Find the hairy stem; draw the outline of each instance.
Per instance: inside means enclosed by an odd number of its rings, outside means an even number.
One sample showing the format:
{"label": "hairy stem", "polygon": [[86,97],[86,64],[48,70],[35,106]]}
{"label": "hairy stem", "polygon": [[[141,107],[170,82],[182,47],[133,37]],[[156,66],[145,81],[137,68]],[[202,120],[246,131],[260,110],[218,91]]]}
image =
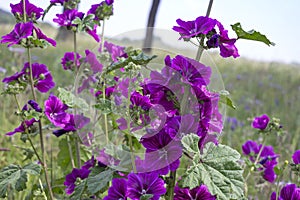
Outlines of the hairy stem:
{"label": "hairy stem", "polygon": [[173,200],[174,196],[174,190],[176,179],[176,169],[175,171],[171,171],[169,175],[169,182],[167,188],[167,199],[169,200]]}
{"label": "hairy stem", "polygon": [[[200,59],[203,53],[204,49],[201,45],[204,41],[204,38],[202,38],[200,43],[198,49],[196,57],[197,62],[198,61],[200,61]],[[213,3],[213,0],[210,0],[209,3],[206,14],[206,17],[209,17],[212,7]]]}

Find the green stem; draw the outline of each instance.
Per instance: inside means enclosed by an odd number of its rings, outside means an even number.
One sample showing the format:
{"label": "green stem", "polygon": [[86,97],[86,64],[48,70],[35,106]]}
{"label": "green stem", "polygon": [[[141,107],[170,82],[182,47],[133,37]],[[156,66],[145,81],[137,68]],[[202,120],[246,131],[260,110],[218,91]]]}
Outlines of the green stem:
{"label": "green stem", "polygon": [[131,74],[129,74],[129,81],[127,97],[128,112],[127,125],[127,132],[129,135],[129,145],[130,149],[131,159],[133,170],[134,173],[138,173],[137,172],[135,161],[133,145],[132,137],[133,137],[131,133],[130,124],[131,119],[130,118],[130,106],[131,102],[130,100],[131,90],[130,86],[131,88]]}
{"label": "green stem", "polygon": [[[74,57],[74,61],[75,73],[75,79],[77,79],[79,74],[79,66],[77,66],[77,33],[78,32],[74,31],[73,38]],[[76,154],[77,166],[79,169],[81,166],[81,162],[80,153],[81,155],[80,148],[79,140],[78,135],[76,130],[74,133],[74,136],[75,134],[74,141]],[[77,96],[77,88],[75,85],[74,91],[76,96]],[[76,113],[76,107],[75,109],[75,115]]]}
{"label": "green stem", "polygon": [[[201,45],[201,43],[202,45],[204,41],[204,37],[202,38],[197,51],[196,60],[199,61],[200,61],[200,59],[203,53],[204,49]],[[206,15],[206,17],[209,17],[213,3],[213,0],[210,0],[207,10]]]}
{"label": "green stem", "polygon": [[171,171],[169,177],[169,182],[167,188],[167,199],[169,200],[173,200],[174,196],[174,191],[176,179],[176,169],[175,171]]}
{"label": "green stem", "polygon": [[279,199],[279,183],[283,176],[284,172],[284,169],[285,171],[287,164],[288,166],[288,161],[286,161],[283,166],[281,172],[281,174],[277,177],[276,186],[276,199]]}
{"label": "green stem", "polygon": [[[108,129],[108,122],[107,115],[108,114],[104,113],[104,124],[105,128],[106,144],[110,143],[109,142],[109,138]],[[103,102],[105,105],[106,100],[105,85],[105,79],[103,82],[102,95],[103,93]]]}
{"label": "green stem", "polygon": [[103,19],[102,29],[101,38],[101,53],[104,49],[104,39],[105,41],[104,37],[105,23],[105,19]]}
{"label": "green stem", "polygon": [[72,168],[75,168],[75,165],[72,151],[72,147],[70,141],[70,135],[67,135],[67,141],[69,153],[71,162]]}

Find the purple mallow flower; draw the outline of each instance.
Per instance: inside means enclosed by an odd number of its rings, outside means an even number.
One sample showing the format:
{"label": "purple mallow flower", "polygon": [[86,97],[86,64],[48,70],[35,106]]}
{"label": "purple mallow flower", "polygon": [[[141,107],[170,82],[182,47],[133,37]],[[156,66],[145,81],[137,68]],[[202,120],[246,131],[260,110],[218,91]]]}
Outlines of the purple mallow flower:
{"label": "purple mallow flower", "polygon": [[102,200],[127,200],[127,180],[122,178],[116,178],[112,180],[112,186],[109,188],[108,193],[108,195]]}
{"label": "purple mallow flower", "polygon": [[143,136],[140,141],[146,149],[146,151],[144,163],[146,171],[153,171],[155,170],[158,174],[165,175],[170,171],[174,171],[178,168],[180,163],[179,159],[182,155],[182,151],[181,142],[175,140],[163,129],[158,132],[160,133],[153,134],[149,133]]}
{"label": "purple mallow flower", "polygon": [[27,38],[32,35],[33,28],[33,24],[32,22],[29,22],[25,23],[17,23],[15,26],[13,31],[8,34],[4,36],[2,36],[2,40],[0,40],[0,43],[9,43],[8,46],[9,47],[16,44],[21,44],[22,40],[23,39]]}
{"label": "purple mallow flower", "polygon": [[[35,63],[33,63],[32,66],[32,72],[34,84],[34,88],[35,86],[40,92],[45,93],[47,92],[55,86],[55,84],[53,81],[52,75],[51,74],[48,70],[47,66],[43,64]],[[25,63],[23,69],[19,72],[16,73],[12,76],[4,78],[2,82],[9,83],[13,81],[17,81],[18,80],[24,76],[26,76],[28,77],[24,79],[27,80],[29,80],[30,73],[29,72],[29,62]]]}
{"label": "purple mallow flower", "polygon": [[[206,37],[207,40],[206,43],[207,46],[204,48],[215,48],[219,47],[221,56],[226,58],[227,57],[233,56],[234,58],[239,57],[238,51],[235,45],[236,39],[230,39],[228,36],[228,31],[224,29],[223,25],[218,21],[214,19],[207,17],[200,16],[193,21],[184,21],[180,19],[176,21],[179,26],[174,26],[173,29],[181,35],[180,39],[190,40],[191,38],[198,37],[202,38]],[[216,31],[215,26],[219,27],[218,28],[219,32]]]}
{"label": "purple mallow flower", "polygon": [[[74,70],[75,68],[75,53],[73,52],[67,52],[63,55],[65,56],[61,59],[61,63],[62,65],[64,70]],[[77,53],[76,56],[76,65],[78,69],[80,65],[80,61],[81,55]]]}
{"label": "purple mallow flower", "polygon": [[94,29],[86,29],[86,32],[96,40],[96,42],[100,42],[100,38],[98,34],[97,33],[97,27],[99,27],[95,24],[93,28]]}
{"label": "purple mallow flower", "polygon": [[180,19],[177,19],[176,21],[179,26],[174,26],[173,29],[181,35],[180,39],[184,38],[185,39],[189,39],[193,37],[195,37],[201,34],[207,35],[215,26],[217,22],[217,21],[208,17],[205,17],[201,16],[197,18],[193,21],[184,21]]}
{"label": "purple mallow flower", "polygon": [[269,117],[265,114],[261,115],[263,116],[255,117],[252,123],[253,128],[260,129],[260,130],[264,130],[267,126],[269,122]]}
{"label": "purple mallow flower", "polygon": [[92,156],[92,159],[85,162],[83,166],[79,169],[78,168],[74,168],[70,174],[66,175],[66,178],[64,184],[66,186],[65,190],[67,195],[68,194],[69,195],[73,193],[76,186],[75,184],[78,178],[82,179],[80,180],[86,179],[89,175],[90,171],[91,172],[90,168],[94,166],[95,162],[94,158]]}
{"label": "purple mallow flower", "polygon": [[[127,55],[124,50],[125,50],[125,47],[119,46],[112,43],[110,43],[106,41],[104,42],[104,46],[109,53],[110,53],[111,57],[114,62],[117,62],[119,57],[123,57],[126,58],[127,56]],[[98,50],[101,52],[101,49]]]}
{"label": "purple mallow flower", "polygon": [[271,195],[271,196],[270,200],[299,200],[300,198],[300,188],[298,188],[296,184],[286,184],[281,190],[278,198],[276,198],[276,192],[273,192]]}
{"label": "purple mallow flower", "polygon": [[65,112],[68,108],[68,106],[63,103],[60,99],[52,94],[50,94],[49,98],[45,101],[44,106],[44,112],[47,117],[50,121],[52,123],[56,126],[63,128],[67,126],[66,125],[70,120],[70,114],[69,114]]}
{"label": "purple mallow flower", "polygon": [[[26,15],[29,19],[34,21],[40,18],[42,15],[44,11],[42,8],[37,7],[29,2],[29,0],[24,0],[25,1],[25,5]],[[24,13],[23,0],[22,0],[17,4],[10,4],[11,10],[11,11],[15,16],[18,15],[19,15],[18,19],[23,19]]]}
{"label": "purple mallow flower", "polygon": [[85,59],[88,64],[89,64],[91,69],[92,69],[93,73],[101,72],[103,68],[103,66],[99,61],[97,58],[97,57],[94,53],[89,50],[85,50],[86,57]]}
{"label": "purple mallow flower", "polygon": [[99,21],[104,19],[104,17],[108,17],[112,15],[113,15],[113,9],[112,5],[114,1],[115,0],[107,0],[103,1],[98,4],[96,4],[92,5],[90,9],[88,10],[87,15],[91,14],[95,15],[94,19],[95,21]]}
{"label": "purple mallow flower", "polygon": [[19,132],[21,133],[25,132],[25,130],[30,128],[35,122],[38,122],[33,118],[29,120],[25,120],[25,121],[21,123],[21,125],[14,129],[14,131],[6,133],[6,135],[10,136],[14,135],[14,134]]}
{"label": "purple mallow flower", "polygon": [[33,27],[34,30],[36,34],[37,39],[46,41],[47,42],[53,46],[55,47],[56,45],[56,41],[52,39],[47,37],[39,28]]}
{"label": "purple mallow flower", "polygon": [[160,178],[159,178],[158,174],[154,173],[148,173],[139,174],[129,173],[131,174],[128,174],[127,191],[127,196],[133,200],[139,200],[143,195],[148,194],[152,194],[153,196],[149,199],[152,200],[157,200],[161,197],[160,196],[166,193],[166,189],[164,186],[164,181]]}
{"label": "purple mallow flower", "polygon": [[57,23],[61,26],[71,27],[73,26],[77,27],[77,24],[73,24],[72,21],[78,17],[78,18],[83,19],[84,13],[80,12],[79,13],[77,9],[69,9],[71,10],[66,10],[61,14],[56,14],[57,18],[53,19],[53,21]]}
{"label": "purple mallow flower", "polygon": [[255,141],[249,140],[244,144],[243,144],[242,148],[244,155],[248,155],[251,162],[255,162],[256,159],[260,151],[262,152],[261,153],[257,163],[255,164],[260,164],[261,166],[262,167],[258,168],[259,171],[263,171],[263,178],[268,181],[273,183],[276,178],[276,175],[274,171],[274,168],[277,164],[277,158],[280,157],[276,154],[275,154],[272,146],[264,146],[262,150],[263,151],[261,151],[262,145],[258,145]]}
{"label": "purple mallow flower", "polygon": [[292,156],[292,159],[295,165],[296,163],[296,165],[300,164],[300,150],[297,150],[297,152],[296,150]]}
{"label": "purple mallow flower", "polygon": [[175,186],[174,193],[175,193],[174,200],[216,200],[216,197],[211,194],[208,190],[207,186],[203,185],[197,187],[192,189],[186,188],[181,188],[177,186]]}

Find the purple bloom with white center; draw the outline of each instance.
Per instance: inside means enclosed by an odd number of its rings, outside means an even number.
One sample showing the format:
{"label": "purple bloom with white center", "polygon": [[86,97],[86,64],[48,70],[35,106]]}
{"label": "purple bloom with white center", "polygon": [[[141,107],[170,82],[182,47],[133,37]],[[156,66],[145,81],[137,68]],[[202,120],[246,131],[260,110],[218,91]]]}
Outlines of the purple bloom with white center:
{"label": "purple bloom with white center", "polygon": [[84,164],[80,169],[76,168],[74,168],[70,174],[66,175],[66,178],[64,184],[66,186],[65,190],[67,195],[68,194],[69,195],[73,193],[76,186],[75,183],[78,177],[79,178],[82,180],[85,179],[89,176],[90,171],[91,172],[90,168],[94,166],[95,162],[93,156],[92,159],[84,163]]}
{"label": "purple bloom with white center", "polygon": [[42,112],[42,108],[40,107],[38,103],[33,100],[29,100],[28,103],[34,110],[38,112]]}
{"label": "purple bloom with white center", "polygon": [[66,10],[61,14],[57,14],[56,17],[58,17],[52,20],[57,23],[61,26],[71,27],[73,26],[77,27],[77,24],[73,24],[72,21],[78,17],[78,18],[83,19],[84,13],[80,12],[79,13],[77,9],[69,9],[71,10]]}
{"label": "purple bloom with white center", "polygon": [[[119,57],[123,57],[126,58],[127,56],[127,55],[124,50],[125,50],[125,47],[119,46],[112,43],[110,43],[106,41],[104,42],[104,46],[109,53],[110,53],[111,57],[114,62],[117,62]],[[98,50],[101,52],[101,49]]]}
{"label": "purple bloom with white center", "polygon": [[276,198],[276,192],[273,192],[271,196],[270,200],[299,200],[300,198],[300,188],[298,188],[296,184],[286,184],[281,190],[278,198]]}
{"label": "purple bloom with white center", "polygon": [[70,114],[69,114],[65,112],[68,108],[68,106],[63,103],[60,99],[52,94],[50,94],[49,98],[45,101],[44,106],[44,112],[47,117],[50,121],[52,123],[56,126],[63,128],[67,125],[66,124],[70,121]]}
{"label": "purple bloom with white center", "polygon": [[170,170],[174,171],[178,168],[180,163],[179,159],[182,154],[182,149],[180,141],[173,140],[171,136],[163,129],[158,132],[159,133],[153,134],[154,133],[149,133],[145,135],[141,138],[140,143],[146,148],[145,161],[144,159],[145,170],[151,171],[155,171],[162,175],[166,175]]}
{"label": "purple bloom with white center", "polygon": [[300,164],[300,150],[297,150],[297,152],[296,150],[292,156],[292,159],[295,165],[296,163],[296,165]]}
{"label": "purple bloom with white center", "polygon": [[28,37],[32,35],[32,32],[34,27],[32,22],[29,22],[25,23],[17,23],[15,26],[13,31],[8,34],[4,36],[2,36],[2,38],[0,41],[0,43],[9,43],[8,46],[9,47],[16,44],[21,44],[22,39],[28,38]]}
{"label": "purple bloom with white center", "polygon": [[[42,8],[37,7],[29,2],[29,0],[24,0],[25,2],[25,6],[26,16],[30,19],[34,21],[40,18],[42,15],[44,11]],[[11,10],[12,13],[16,16],[17,14],[20,15],[20,18],[23,19],[24,13],[23,0],[21,0],[20,3],[16,4],[10,4]]]}
{"label": "purple bloom with white center", "polygon": [[127,196],[133,200],[139,200],[143,195],[148,194],[152,194],[153,196],[149,199],[152,200],[157,200],[161,197],[160,196],[166,193],[166,189],[164,186],[164,181],[160,178],[159,178],[158,174],[154,173],[148,173],[139,174],[129,173],[131,174],[128,174],[127,191]]}
{"label": "purple bloom with white center", "polygon": [[173,29],[174,31],[179,32],[179,34],[182,36],[178,39],[185,39],[189,40],[189,39],[197,36],[201,34],[206,34],[214,28],[217,22],[217,21],[208,17],[199,16],[196,20],[192,21],[184,21],[180,19],[177,19],[176,21],[179,26],[174,26]]}
{"label": "purple bloom with white center", "polygon": [[269,118],[266,114],[264,114],[261,116],[255,117],[252,123],[252,127],[257,129],[264,130],[267,126],[269,122],[270,119]]}
{"label": "purple bloom with white center", "polygon": [[[24,120],[26,121],[22,122],[20,126],[14,129],[14,131],[6,133],[5,135],[11,136],[15,134],[16,133],[20,132],[21,133],[25,132],[25,130],[30,128],[35,122],[38,122],[33,118],[29,120]],[[26,129],[25,127],[24,125],[26,125]]]}
{"label": "purple bloom with white center", "polygon": [[192,189],[186,188],[181,188],[177,185],[176,185],[174,190],[175,196],[174,195],[174,200],[216,200],[216,197],[211,194],[208,190],[207,186],[205,185],[201,185],[197,187]]}
{"label": "purple bloom with white center", "polygon": [[[65,56],[61,59],[61,63],[62,65],[64,70],[75,70],[75,53],[73,52],[67,52],[63,55]],[[76,55],[76,65],[78,69],[80,65],[80,60],[81,56],[78,52]]]}
{"label": "purple bloom with white center", "polygon": [[120,178],[114,178],[112,181],[112,186],[109,188],[108,193],[108,195],[102,200],[127,200],[127,183],[126,179]]}

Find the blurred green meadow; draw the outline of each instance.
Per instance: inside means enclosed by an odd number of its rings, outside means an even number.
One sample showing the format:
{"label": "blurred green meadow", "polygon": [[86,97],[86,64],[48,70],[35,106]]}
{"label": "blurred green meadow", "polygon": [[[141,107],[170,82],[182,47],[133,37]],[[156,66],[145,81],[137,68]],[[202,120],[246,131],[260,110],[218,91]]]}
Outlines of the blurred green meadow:
{"label": "blurred green meadow", "polygon": [[[261,140],[255,131],[251,126],[252,119],[256,116],[263,114],[267,114],[271,117],[280,118],[285,134],[279,136],[275,135],[270,137],[267,141],[267,145],[273,145],[275,152],[280,154],[279,161],[290,160],[292,154],[296,149],[300,149],[300,108],[299,104],[300,96],[300,64],[288,64],[272,62],[259,62],[242,58],[234,59],[224,59],[215,53],[212,57],[220,73],[224,83],[225,89],[229,91],[236,108],[234,109],[228,107],[224,113],[224,129],[223,133],[220,137],[221,142],[229,145],[241,152],[241,145],[249,139]],[[21,151],[17,151],[19,147],[26,147],[26,143],[21,143],[18,139],[19,135],[17,134],[12,137],[5,136],[6,132],[12,131],[15,127],[19,126],[19,119],[13,114],[17,109],[13,97],[0,95],[0,125],[0,169],[10,163],[21,164],[23,159],[27,156]],[[56,88],[73,84],[74,78],[71,74],[63,70],[60,64],[61,59],[66,51],[71,51],[73,47],[73,41],[65,40],[67,41],[59,41],[56,48],[50,47],[44,50],[40,49],[36,49],[32,51],[33,63],[35,61],[46,64],[50,70],[57,84]],[[16,46],[9,50],[6,45],[0,44],[0,67],[6,69],[6,71],[0,71],[0,79],[6,76],[11,75],[23,67],[23,62],[27,60],[26,53],[22,53]],[[92,38],[86,35],[80,35],[78,41],[78,50],[83,56],[85,49],[97,50],[99,46]],[[49,133],[48,152],[55,159],[58,147],[58,143],[53,135]],[[55,38],[57,30],[45,25],[40,28],[50,37]],[[0,34],[1,36],[9,33],[12,29],[13,25],[1,25]],[[249,193],[255,194],[255,191],[263,190],[263,186],[258,185],[249,189]],[[29,97],[18,96],[19,101],[24,105]],[[47,98],[49,94],[44,94],[41,98],[39,103],[42,104],[43,100]],[[142,42],[136,41],[131,44],[137,46]],[[1,82],[0,87],[2,92],[5,85]],[[289,173],[283,180],[289,181]],[[171,52],[178,52],[178,49],[170,49]],[[192,53],[190,57],[194,56],[195,52]],[[132,43],[128,40],[127,45]]]}

